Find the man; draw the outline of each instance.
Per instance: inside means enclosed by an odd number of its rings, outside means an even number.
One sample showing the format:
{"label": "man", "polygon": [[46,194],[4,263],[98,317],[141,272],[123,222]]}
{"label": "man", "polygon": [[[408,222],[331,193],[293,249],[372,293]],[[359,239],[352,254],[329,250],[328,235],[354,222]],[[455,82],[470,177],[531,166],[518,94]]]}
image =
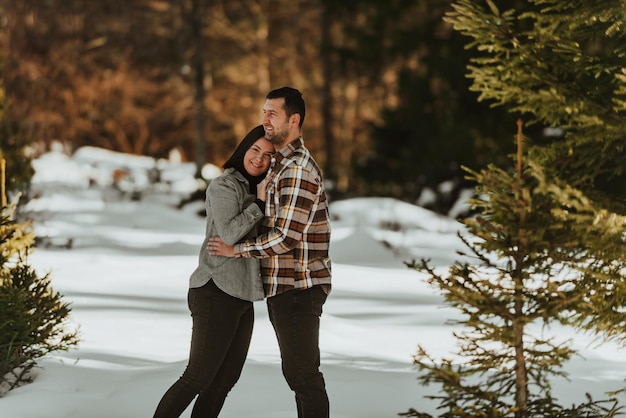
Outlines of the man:
{"label": "man", "polygon": [[211,239],[208,245],[212,255],[260,258],[269,316],[277,337],[281,354],[283,375],[295,395],[299,418],[329,418],[329,404],[323,376],[320,371],[319,330],[322,307],[331,289],[331,263],[329,257],[330,225],[326,195],[320,169],[303,142],[301,130],[305,115],[305,103],[299,91],[288,86],[268,92],[263,109],[263,123],[266,139],[273,143],[276,150],[274,160],[265,180],[267,198],[260,236],[255,240],[250,240],[229,247],[218,238]]}

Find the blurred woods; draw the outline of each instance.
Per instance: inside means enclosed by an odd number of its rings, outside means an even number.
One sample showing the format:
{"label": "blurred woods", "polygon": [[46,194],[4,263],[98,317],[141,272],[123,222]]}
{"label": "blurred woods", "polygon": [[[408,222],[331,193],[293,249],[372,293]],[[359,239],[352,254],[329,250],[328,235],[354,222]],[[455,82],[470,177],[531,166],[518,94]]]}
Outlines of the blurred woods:
{"label": "blurred woods", "polygon": [[62,141],[70,151],[85,145],[166,159],[172,150],[180,152],[185,160],[221,165],[241,137],[261,120],[264,97],[268,90],[289,84],[303,91],[308,109],[303,135],[308,146],[323,167],[335,198],[370,195],[391,196],[415,202],[426,189],[434,190],[445,181],[451,187],[430,205],[444,213],[464,181],[461,165],[477,169],[488,163],[506,164],[513,148],[514,118],[501,109],[491,109],[471,92],[466,74],[470,51],[464,49],[466,40],[442,20],[452,0],[241,0],[237,1],[215,0],[0,0],[0,62],[7,103],[3,124],[19,127],[19,132],[41,153],[54,141]]}

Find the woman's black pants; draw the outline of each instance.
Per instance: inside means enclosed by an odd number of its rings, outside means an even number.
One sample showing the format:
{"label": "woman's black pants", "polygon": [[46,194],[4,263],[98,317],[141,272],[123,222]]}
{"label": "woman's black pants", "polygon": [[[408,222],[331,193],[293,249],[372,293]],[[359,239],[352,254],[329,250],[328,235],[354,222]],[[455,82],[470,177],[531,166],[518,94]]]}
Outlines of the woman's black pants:
{"label": "woman's black pants", "polygon": [[230,296],[219,289],[212,280],[200,288],[191,288],[188,293],[188,303],[193,321],[192,335],[189,361],[183,374],[167,391],[162,398],[153,418],[178,418],[197,395],[191,415],[192,418],[217,418],[227,395],[239,378],[248,352],[252,334],[254,319],[253,303]]}

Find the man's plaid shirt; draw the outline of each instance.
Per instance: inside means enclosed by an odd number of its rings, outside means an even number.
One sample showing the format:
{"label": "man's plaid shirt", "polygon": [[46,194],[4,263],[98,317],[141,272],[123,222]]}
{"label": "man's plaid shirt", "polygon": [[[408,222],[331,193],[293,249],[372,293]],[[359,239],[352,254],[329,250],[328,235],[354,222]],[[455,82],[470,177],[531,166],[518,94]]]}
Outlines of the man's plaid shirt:
{"label": "man's plaid shirt", "polygon": [[305,289],[317,285],[322,285],[327,293],[330,289],[331,279],[331,264],[329,256],[330,224],[327,200],[320,169],[304,145],[301,137],[276,152],[275,159],[266,177],[268,182],[265,215],[262,221],[260,235],[253,241],[249,240],[234,246],[235,256],[261,258],[261,269],[266,295],[273,296],[292,289]]}

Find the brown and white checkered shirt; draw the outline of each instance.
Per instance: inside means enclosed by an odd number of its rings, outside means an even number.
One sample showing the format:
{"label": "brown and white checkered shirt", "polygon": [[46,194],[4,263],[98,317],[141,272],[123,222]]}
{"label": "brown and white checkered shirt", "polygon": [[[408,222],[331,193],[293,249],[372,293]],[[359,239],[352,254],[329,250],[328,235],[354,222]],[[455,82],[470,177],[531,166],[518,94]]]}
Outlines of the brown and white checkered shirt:
{"label": "brown and white checkered shirt", "polygon": [[298,138],[276,152],[274,161],[267,176],[268,183],[265,216],[262,221],[260,230],[261,234],[254,240],[248,240],[234,246],[235,255],[239,257],[261,258],[261,269],[266,295],[270,297],[294,289],[304,289],[321,284],[326,292],[330,291],[331,277],[331,262],[329,257],[330,225],[327,199],[320,169],[304,145],[302,138]]}

